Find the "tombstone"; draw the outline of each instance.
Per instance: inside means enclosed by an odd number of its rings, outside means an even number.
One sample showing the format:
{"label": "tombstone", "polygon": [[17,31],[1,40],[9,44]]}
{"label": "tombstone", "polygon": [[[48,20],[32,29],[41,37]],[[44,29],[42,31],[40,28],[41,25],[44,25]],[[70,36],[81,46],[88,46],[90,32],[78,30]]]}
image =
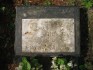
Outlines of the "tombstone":
{"label": "tombstone", "polygon": [[75,7],[40,7],[32,6],[30,7],[17,7],[16,10],[16,20],[15,24],[16,28],[15,33],[15,51],[16,55],[24,55],[28,56],[41,55],[50,56],[67,55],[79,55],[80,51],[80,26],[79,21],[80,23],[79,16],[79,8]]}

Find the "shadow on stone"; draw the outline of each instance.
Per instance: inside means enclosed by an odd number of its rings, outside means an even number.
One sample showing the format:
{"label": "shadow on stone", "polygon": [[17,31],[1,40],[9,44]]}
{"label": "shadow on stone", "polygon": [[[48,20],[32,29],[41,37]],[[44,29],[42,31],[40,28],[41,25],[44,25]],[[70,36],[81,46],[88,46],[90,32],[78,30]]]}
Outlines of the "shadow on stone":
{"label": "shadow on stone", "polygon": [[84,63],[84,57],[86,56],[88,49],[88,22],[87,9],[81,8],[80,11],[80,49],[81,51],[80,58],[79,62],[80,61],[79,63],[81,64]]}

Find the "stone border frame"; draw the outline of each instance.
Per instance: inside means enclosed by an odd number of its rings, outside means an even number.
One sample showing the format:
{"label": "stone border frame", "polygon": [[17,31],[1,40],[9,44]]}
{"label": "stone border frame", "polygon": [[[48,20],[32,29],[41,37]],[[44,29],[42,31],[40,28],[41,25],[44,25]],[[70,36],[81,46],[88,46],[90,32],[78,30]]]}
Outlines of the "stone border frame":
{"label": "stone border frame", "polygon": [[[48,6],[49,7],[43,6],[33,6],[27,7],[21,6],[23,7],[16,7],[16,13],[15,28],[15,46],[14,44],[15,54],[17,55],[24,56],[22,55],[27,56],[34,56],[38,55],[49,56],[55,56],[68,55],[79,56],[80,52],[80,11],[78,7],[69,7],[63,6],[65,7],[59,6],[50,6],[52,7]],[[30,19],[39,18],[74,18],[75,25],[74,23],[75,31],[75,52],[66,52],[52,53],[36,53],[26,52],[22,52],[22,19],[28,19],[32,18]]]}

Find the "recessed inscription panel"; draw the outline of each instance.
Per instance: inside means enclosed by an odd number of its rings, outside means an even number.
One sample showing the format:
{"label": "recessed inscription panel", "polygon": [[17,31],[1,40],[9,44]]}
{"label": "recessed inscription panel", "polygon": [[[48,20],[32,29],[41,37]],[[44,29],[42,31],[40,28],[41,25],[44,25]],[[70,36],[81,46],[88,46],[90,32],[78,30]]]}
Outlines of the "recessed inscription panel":
{"label": "recessed inscription panel", "polygon": [[37,52],[48,53],[55,52],[53,53],[60,52],[75,52],[75,41],[74,26],[74,19],[72,18],[55,18],[47,19],[43,18],[45,19],[22,19],[22,52],[34,52],[32,53]]}

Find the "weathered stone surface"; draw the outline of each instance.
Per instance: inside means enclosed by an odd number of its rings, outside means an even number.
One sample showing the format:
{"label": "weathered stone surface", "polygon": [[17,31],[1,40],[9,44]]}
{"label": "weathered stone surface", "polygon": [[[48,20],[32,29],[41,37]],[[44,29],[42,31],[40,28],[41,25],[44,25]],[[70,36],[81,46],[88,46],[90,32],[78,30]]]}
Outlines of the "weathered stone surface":
{"label": "weathered stone surface", "polygon": [[30,7],[17,7],[16,10],[16,20],[15,24],[16,28],[15,33],[15,51],[16,55],[27,55],[31,56],[38,55],[47,55],[51,56],[68,55],[78,55],[80,52],[80,32],[79,15],[79,8],[75,7],[50,7],[36,6],[32,6]]}
{"label": "weathered stone surface", "polygon": [[74,44],[75,46],[74,33],[74,19],[72,18],[73,19],[69,18],[69,19],[64,18],[60,19],[56,18],[56,19],[54,18],[50,18],[52,19],[22,19],[22,52],[75,52],[75,48]]}

